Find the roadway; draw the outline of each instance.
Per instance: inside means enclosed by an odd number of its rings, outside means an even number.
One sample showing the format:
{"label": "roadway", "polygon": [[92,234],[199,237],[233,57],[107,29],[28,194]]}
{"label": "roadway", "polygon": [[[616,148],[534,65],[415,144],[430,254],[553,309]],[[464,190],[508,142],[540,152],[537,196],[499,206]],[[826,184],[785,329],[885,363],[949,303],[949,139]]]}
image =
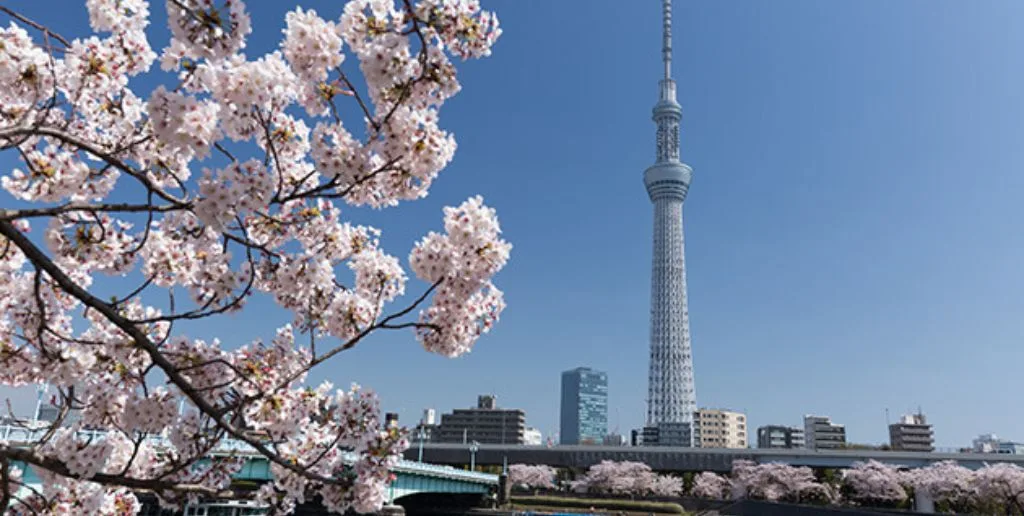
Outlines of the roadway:
{"label": "roadway", "polygon": [[[845,450],[815,451],[800,449],[708,449],[673,447],[561,446],[533,446],[480,444],[475,454],[475,462],[479,465],[496,465],[521,463],[549,465],[555,467],[584,469],[603,460],[644,462],[659,471],[707,471],[728,472],[734,460],[752,460],[759,463],[782,462],[797,466],[806,466],[814,468],[849,468],[857,461],[877,460],[881,462],[913,468],[922,467],[944,460],[953,460],[970,469],[977,469],[988,463],[1006,462],[1024,466],[1024,455],[960,453],[933,453],[863,450]],[[425,443],[423,447],[423,460],[428,463],[461,466],[470,464],[472,454],[469,445]],[[420,443],[413,441],[404,456],[409,460],[417,460]]]}

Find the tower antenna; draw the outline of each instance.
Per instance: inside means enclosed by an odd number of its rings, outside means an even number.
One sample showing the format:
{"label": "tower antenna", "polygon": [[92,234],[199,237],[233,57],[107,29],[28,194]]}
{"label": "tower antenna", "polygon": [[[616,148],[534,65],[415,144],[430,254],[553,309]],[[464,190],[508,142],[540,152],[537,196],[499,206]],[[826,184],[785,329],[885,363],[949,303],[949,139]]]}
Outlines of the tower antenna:
{"label": "tower antenna", "polygon": [[671,79],[672,43],[672,11],[671,0],[663,0],[663,43],[662,47],[664,71],[664,79],[668,80]]}

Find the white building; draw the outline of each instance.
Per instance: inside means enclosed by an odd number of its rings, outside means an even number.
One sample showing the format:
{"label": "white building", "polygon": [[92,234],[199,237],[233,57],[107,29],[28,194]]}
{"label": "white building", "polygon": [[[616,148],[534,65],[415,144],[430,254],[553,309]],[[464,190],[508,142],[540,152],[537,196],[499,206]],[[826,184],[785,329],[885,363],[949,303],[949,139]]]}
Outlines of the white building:
{"label": "white building", "polygon": [[693,416],[693,442],[695,447],[706,448],[748,448],[747,420],[743,413],[728,410],[703,408],[695,412]]}
{"label": "white building", "polygon": [[835,449],[844,447],[846,443],[845,425],[832,423],[828,416],[804,415],[804,436],[807,448],[812,450]]}
{"label": "white building", "polygon": [[983,434],[973,440],[972,447],[974,452],[981,453],[987,453],[1010,454],[1017,455],[1024,454],[1024,443],[1020,443],[1006,440],[999,439],[996,434]]}
{"label": "white building", "polygon": [[1000,441],[996,434],[983,434],[980,435],[972,441],[972,448],[974,452],[981,453],[993,453],[998,450]]}
{"label": "white building", "polygon": [[421,421],[421,425],[436,425],[436,413],[435,409],[431,408],[427,408],[423,410],[423,415]]}
{"label": "white building", "polygon": [[532,427],[528,427],[525,431],[524,436],[524,440],[523,444],[529,446],[540,446],[543,442],[543,438],[542,434],[540,430]]}

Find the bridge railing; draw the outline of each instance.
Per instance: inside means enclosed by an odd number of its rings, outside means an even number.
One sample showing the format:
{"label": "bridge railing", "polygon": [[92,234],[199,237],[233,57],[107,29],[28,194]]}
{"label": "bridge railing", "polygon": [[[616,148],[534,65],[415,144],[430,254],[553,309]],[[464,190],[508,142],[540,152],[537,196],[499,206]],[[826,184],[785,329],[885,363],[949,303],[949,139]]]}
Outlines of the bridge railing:
{"label": "bridge railing", "polygon": [[[464,481],[497,485],[499,476],[488,474],[468,471],[446,466],[403,460],[398,461],[394,471],[413,474],[437,476]],[[0,441],[16,444],[29,444],[40,440],[49,427],[45,422],[30,422],[23,426],[6,424],[0,426]],[[231,454],[229,453],[257,456],[261,455],[247,443],[238,439],[223,438],[213,451],[214,455]],[[157,448],[171,448],[170,441],[160,435],[148,435],[145,441]],[[102,430],[78,430],[77,436],[84,439],[97,439],[103,437],[106,432]],[[355,452],[348,452],[343,455],[345,462],[352,463],[359,459]]]}

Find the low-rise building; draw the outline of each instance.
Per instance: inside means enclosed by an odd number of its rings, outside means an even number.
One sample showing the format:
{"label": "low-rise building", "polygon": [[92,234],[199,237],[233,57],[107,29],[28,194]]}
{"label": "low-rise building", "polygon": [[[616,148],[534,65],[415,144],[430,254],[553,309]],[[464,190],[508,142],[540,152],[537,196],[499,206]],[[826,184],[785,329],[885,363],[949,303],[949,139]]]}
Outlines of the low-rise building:
{"label": "low-rise building", "polygon": [[805,415],[804,420],[804,435],[807,448],[812,450],[827,449],[834,449],[843,448],[846,444],[846,434],[844,425],[832,423],[828,416]]}
{"label": "low-rise building", "polygon": [[525,412],[519,409],[498,409],[494,395],[481,395],[478,400],[478,407],[469,409],[456,409],[450,414],[442,414],[441,422],[434,434],[433,442],[450,443],[466,443],[474,441],[484,444],[523,444],[526,436],[526,419]]}
{"label": "low-rise building", "polygon": [[703,448],[748,448],[747,422],[744,414],[739,412],[720,409],[705,409],[695,411],[693,419],[693,446]]}
{"label": "low-rise building", "polygon": [[890,444],[891,450],[904,451],[930,452],[934,451],[934,438],[932,426],[926,422],[926,418],[922,413],[902,416],[899,422],[889,425]]}
{"label": "low-rise building", "polygon": [[804,430],[800,428],[777,425],[766,425],[758,428],[757,432],[758,440],[758,448],[780,448],[784,449],[803,448],[806,446],[804,434]]}
{"label": "low-rise building", "polygon": [[525,429],[524,435],[524,439],[523,444],[529,446],[539,446],[543,444],[543,438],[541,430],[531,427]]}
{"label": "low-rise building", "polygon": [[969,451],[976,453],[1020,454],[1024,454],[1024,443],[1020,443],[1012,441],[1001,439],[994,433],[980,435],[972,441],[972,447]]}
{"label": "low-rise building", "polygon": [[1009,441],[1000,441],[996,453],[1003,454],[1024,455],[1024,443],[1015,442]]}
{"label": "low-rise building", "polygon": [[437,425],[436,417],[436,413],[435,409],[431,408],[424,409],[422,418],[420,423],[424,425]]}
{"label": "low-rise building", "polygon": [[603,441],[603,445],[610,446],[625,446],[628,444],[628,440],[625,436],[615,433],[610,433],[604,437]]}
{"label": "low-rise building", "polygon": [[998,450],[1000,441],[997,435],[989,433],[991,434],[982,434],[980,435],[972,441],[972,451],[976,453],[994,453]]}

